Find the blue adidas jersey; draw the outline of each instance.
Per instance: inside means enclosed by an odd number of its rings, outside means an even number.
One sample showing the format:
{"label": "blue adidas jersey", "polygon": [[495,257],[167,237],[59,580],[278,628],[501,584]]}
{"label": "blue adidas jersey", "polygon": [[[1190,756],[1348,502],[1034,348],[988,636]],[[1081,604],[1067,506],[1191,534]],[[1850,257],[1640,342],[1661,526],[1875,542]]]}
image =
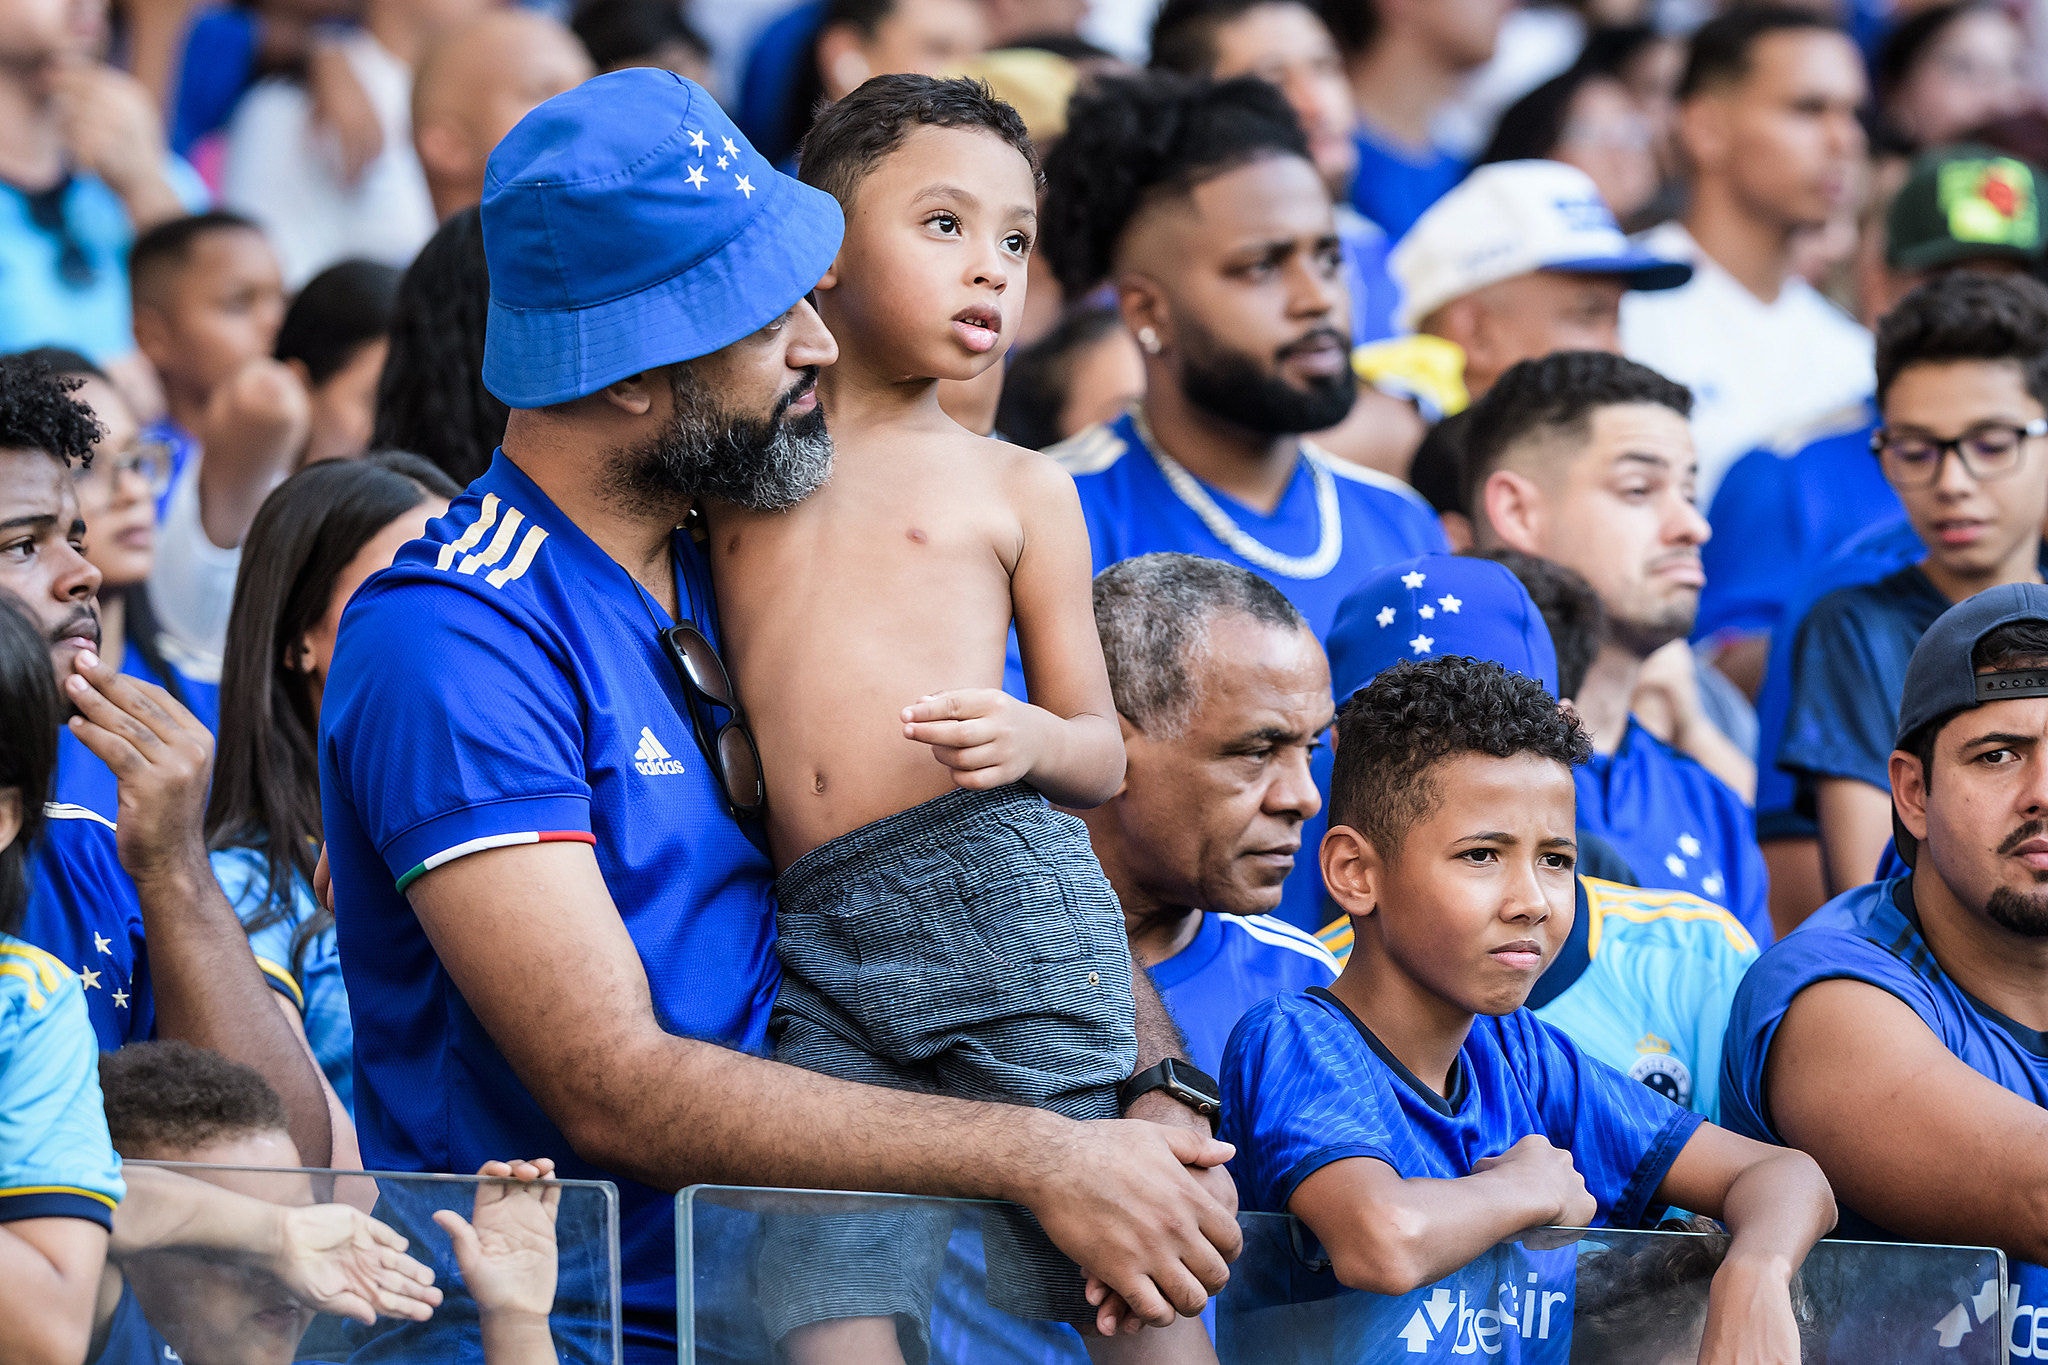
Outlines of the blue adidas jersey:
{"label": "blue adidas jersey", "polygon": [[[414,878],[452,859],[499,846],[551,841],[589,843],[646,971],[656,1020],[667,1032],[759,1052],[776,986],[770,864],[729,817],[715,777],[694,743],[681,686],[656,637],[667,615],[502,452],[485,474],[353,598],[345,612],[321,718],[321,789],[342,967],[355,1011],[356,1115],[367,1165],[403,1171],[469,1171],[510,1151],[554,1155],[565,1178],[613,1179],[619,1186],[629,1360],[674,1359],[675,1247],[670,1195],[583,1164],[505,1061],[440,964],[403,891]],[[708,566],[680,532],[674,539],[680,592],[701,627],[714,629]]]}
{"label": "blue adidas jersey", "polygon": [[110,1228],[113,1210],[124,1193],[119,1161],[111,1145],[100,1091],[97,1045],[79,981],[54,955],[0,934],[0,1223],[43,1217],[76,1217]]}
{"label": "blue adidas jersey", "polygon": [[[1577,878],[1574,921],[1569,936],[1529,997],[1530,1012],[1564,1033],[1584,1052],[1711,1121],[1717,1120],[1723,1039],[1733,995],[1758,952],[1754,939],[1726,910],[1684,893],[1644,891],[1636,887],[1583,874]],[[1316,936],[1341,961],[1348,960],[1355,937],[1349,918],[1338,918]]]}
{"label": "blue adidas jersey", "polygon": [[[2035,1105],[2048,1105],[2048,1038],[1980,1004],[1945,974],[1921,936],[1908,877],[1863,885],[1834,898],[1760,958],[1738,991],[1729,1024],[1722,1085],[1725,1126],[1764,1142],[1783,1143],[1770,1118],[1765,1090],[1766,1069],[1775,1034],[1795,998],[1808,987],[1831,978],[1861,981],[1884,991],[1908,1006],[1961,1062]],[[1998,1312],[1969,1314],[1951,1285],[1934,1285],[1914,1316],[1925,1322],[1913,1360],[1959,1358],[1963,1342],[1981,1352],[1980,1324],[1996,1330]],[[2009,1257],[2008,1346],[2011,1360],[2040,1359],[2035,1333],[2048,1348],[2048,1268]],[[1901,1240],[1844,1204],[1834,1236],[1848,1239]]]}
{"label": "blue adidas jersey", "polygon": [[1660,741],[1631,719],[1617,750],[1611,755],[1597,754],[1574,770],[1579,823],[1611,844],[1648,888],[1684,891],[1728,908],[1756,940],[1768,941],[1773,933],[1768,909],[1767,874],[1755,836],[1752,811],[1737,794],[1697,762]]}
{"label": "blue adidas jersey", "polygon": [[[1272,514],[1262,514],[1204,484],[1201,490],[1240,531],[1281,556],[1330,562],[1313,577],[1294,577],[1247,559],[1228,546],[1171,484],[1164,468],[1140,436],[1132,413],[1093,428],[1047,450],[1075,479],[1090,537],[1094,570],[1146,553],[1177,551],[1220,559],[1266,578],[1300,610],[1319,640],[1327,638],[1342,602],[1365,576],[1387,565],[1422,554],[1448,552],[1440,523],[1424,501],[1404,484],[1378,473],[1307,449]],[[1303,825],[1301,855],[1284,888],[1279,916],[1311,931],[1325,919],[1320,871],[1314,853],[1328,824],[1321,812]],[[1328,792],[1329,757],[1323,752],[1313,767],[1319,789]],[[1006,687],[1016,695],[1025,695],[1014,653]]]}
{"label": "blue adidas jersey", "polygon": [[1194,939],[1182,951],[1150,968],[1150,974],[1168,1010],[1186,1038],[1190,1061],[1212,1075],[1218,1074],[1230,1032],[1249,1008],[1275,996],[1328,985],[1342,970],[1336,958],[1315,936],[1271,915],[1248,916],[1205,913]]}
{"label": "blue adidas jersey", "polygon": [[[66,727],[60,729],[54,795],[59,802],[83,807],[111,819],[118,819],[118,782],[111,769]],[[177,680],[177,691],[197,719],[210,731],[218,730],[219,683],[202,682],[172,668]],[[125,649],[120,673],[159,686],[167,686],[167,681],[131,646]]]}
{"label": "blue adidas jersey", "polygon": [[154,1037],[155,1023],[141,908],[134,884],[119,863],[114,823],[82,807],[53,803],[46,806],[47,823],[29,860],[29,897],[20,932],[21,939],[53,955],[78,975],[91,1025],[102,1051]]}
{"label": "blue adidas jersey", "polygon": [[[1561,1033],[1524,1012],[1475,1019],[1444,1097],[1426,1088],[1334,996],[1320,989],[1270,999],[1247,1014],[1229,1039],[1223,1075],[1224,1139],[1238,1145],[1231,1167],[1244,1209],[1282,1212],[1303,1179],[1333,1162],[1359,1157],[1383,1161],[1405,1179],[1465,1177],[1479,1159],[1501,1154],[1526,1135],[1540,1135],[1570,1152],[1598,1206],[1596,1226],[1634,1226],[1644,1220],[1668,1169],[1702,1119],[1586,1055]],[[1399,1297],[1348,1295],[1334,1359],[1461,1358],[1480,1350],[1504,1360],[1563,1363],[1569,1345],[1569,1254],[1559,1259],[1510,1247],[1497,1249],[1440,1282]]]}

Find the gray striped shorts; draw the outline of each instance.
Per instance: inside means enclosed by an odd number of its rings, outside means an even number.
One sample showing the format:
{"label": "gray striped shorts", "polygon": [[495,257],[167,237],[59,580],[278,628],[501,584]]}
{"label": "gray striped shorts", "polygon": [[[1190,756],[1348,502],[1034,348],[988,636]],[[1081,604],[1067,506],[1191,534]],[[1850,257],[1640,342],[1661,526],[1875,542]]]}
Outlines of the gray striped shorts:
{"label": "gray striped shorts", "polygon": [[[1084,826],[1024,785],[987,792],[956,790],[826,843],[794,862],[778,880],[778,947],[785,975],[770,1026],[777,1059],[852,1081],[1048,1109],[1082,1120],[1116,1118],[1118,1086],[1132,1073],[1136,1052],[1131,962],[1121,908],[1090,847]],[[895,1316],[908,1360],[921,1359],[933,1290],[944,1255],[948,1220],[931,1212],[771,1221],[763,1240],[760,1288],[769,1328],[777,1338],[800,1326],[842,1317]],[[1027,1213],[1008,1213],[985,1220],[991,1303],[1020,1316],[1086,1323],[1094,1319],[1077,1268],[1054,1248]]]}

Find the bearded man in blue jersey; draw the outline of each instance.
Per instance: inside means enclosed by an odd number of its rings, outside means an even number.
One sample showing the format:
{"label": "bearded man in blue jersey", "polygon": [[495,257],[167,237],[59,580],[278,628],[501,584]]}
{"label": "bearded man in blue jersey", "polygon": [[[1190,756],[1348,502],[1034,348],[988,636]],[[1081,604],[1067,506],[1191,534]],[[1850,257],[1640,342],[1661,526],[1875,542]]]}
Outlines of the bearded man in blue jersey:
{"label": "bearded man in blue jersey", "polygon": [[[1724,1119],[1737,1131],[1804,1149],[1819,1162],[1843,1202],[1842,1236],[1997,1246],[2010,1257],[2007,1350],[2012,1360],[2039,1359],[2048,1348],[2048,1040],[2048,585],[2021,583],[1993,587],[1949,609],[1925,632],[1908,663],[1890,781],[1896,843],[1911,875],[1858,887],[1834,899],[1759,960],[1739,989],[1727,1032],[1722,1091]],[[1927,1298],[1893,1306],[1928,1355],[1970,1350],[2002,1322],[1995,1293],[1960,1294],[1942,1285]]]}

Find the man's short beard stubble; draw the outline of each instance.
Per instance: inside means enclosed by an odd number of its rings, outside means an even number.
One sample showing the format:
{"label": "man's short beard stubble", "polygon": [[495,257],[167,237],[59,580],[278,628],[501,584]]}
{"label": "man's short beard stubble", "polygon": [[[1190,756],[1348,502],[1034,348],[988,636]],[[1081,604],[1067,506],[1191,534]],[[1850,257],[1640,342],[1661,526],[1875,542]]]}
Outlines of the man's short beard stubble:
{"label": "man's short beard stubble", "polygon": [[[2048,938],[2048,890],[2025,894],[2000,885],[1992,890],[1985,904],[1985,916],[1995,924],[2021,937],[2041,939]],[[2009,834],[1999,847],[2000,856],[2009,855],[2023,843],[2048,832],[2048,822],[2033,819]],[[2048,885],[2048,874],[2036,873],[2036,885]]]}
{"label": "man's short beard stubble", "polygon": [[792,403],[815,388],[817,370],[783,394],[767,417],[752,417],[727,411],[686,362],[670,372],[674,414],[666,426],[646,444],[621,451],[609,481],[621,498],[636,506],[667,507],[686,500],[717,499],[754,511],[787,511],[822,486],[829,477],[833,450],[821,407],[793,418],[786,416]]}
{"label": "man's short beard stubble", "polygon": [[[1179,386],[1190,405],[1250,432],[1276,436],[1316,432],[1334,427],[1348,415],[1356,399],[1356,381],[1348,366],[1339,373],[1296,387],[1253,357],[1193,323],[1183,320],[1177,338],[1185,360]],[[1317,329],[1289,346],[1334,335],[1348,353],[1348,340],[1330,329]]]}

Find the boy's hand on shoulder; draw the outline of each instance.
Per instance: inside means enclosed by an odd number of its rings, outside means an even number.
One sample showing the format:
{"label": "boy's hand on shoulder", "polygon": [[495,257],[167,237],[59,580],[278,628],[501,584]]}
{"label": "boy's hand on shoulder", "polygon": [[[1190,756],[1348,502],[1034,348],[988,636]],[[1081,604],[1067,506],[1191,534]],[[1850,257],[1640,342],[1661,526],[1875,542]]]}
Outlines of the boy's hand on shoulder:
{"label": "boy's hand on shoulder", "polygon": [[900,713],[906,739],[931,746],[935,759],[953,771],[955,786],[976,790],[990,790],[1026,779],[1038,759],[1039,736],[1034,721],[1044,713],[996,688],[955,689],[923,697]]}
{"label": "boy's hand on shoulder", "polygon": [[1589,1227],[1598,1212],[1597,1202],[1589,1192],[1568,1151],[1557,1147],[1540,1135],[1529,1135],[1516,1142],[1507,1152],[1495,1157],[1482,1158],[1474,1163],[1473,1173],[1494,1172],[1511,1177],[1533,1192],[1541,1192],[1557,1211],[1547,1222],[1566,1227]]}

